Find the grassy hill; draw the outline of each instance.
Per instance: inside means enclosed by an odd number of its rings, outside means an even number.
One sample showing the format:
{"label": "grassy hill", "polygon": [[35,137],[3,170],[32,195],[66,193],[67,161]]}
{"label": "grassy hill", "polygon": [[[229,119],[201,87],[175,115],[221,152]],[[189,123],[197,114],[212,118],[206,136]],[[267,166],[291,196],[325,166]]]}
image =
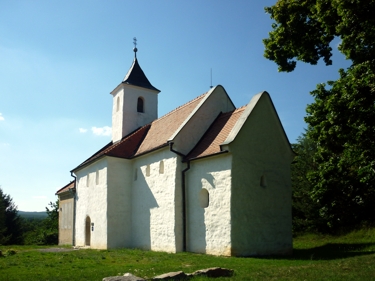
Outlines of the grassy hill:
{"label": "grassy hill", "polygon": [[43,219],[47,217],[47,213],[42,211],[43,212],[32,212],[18,211],[18,213],[21,217],[29,219],[29,218],[38,219]]}

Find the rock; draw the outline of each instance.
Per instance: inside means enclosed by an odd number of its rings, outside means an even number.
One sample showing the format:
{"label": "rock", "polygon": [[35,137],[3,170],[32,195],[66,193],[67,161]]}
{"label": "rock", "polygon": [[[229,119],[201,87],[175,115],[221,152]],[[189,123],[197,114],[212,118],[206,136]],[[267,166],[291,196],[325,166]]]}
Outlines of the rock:
{"label": "rock", "polygon": [[222,277],[229,277],[233,275],[234,271],[230,269],[228,269],[217,267],[212,267],[214,268],[209,268],[195,271],[195,272],[190,275],[193,276],[205,276],[213,278]]}
{"label": "rock", "polygon": [[106,277],[101,280],[103,281],[145,281],[145,279],[136,276],[130,273],[125,273],[124,276],[118,276]]}
{"label": "rock", "polygon": [[180,271],[176,272],[171,272],[167,273],[157,276],[156,276],[151,280],[171,280],[175,281],[180,280],[185,280],[189,277],[183,271]]}

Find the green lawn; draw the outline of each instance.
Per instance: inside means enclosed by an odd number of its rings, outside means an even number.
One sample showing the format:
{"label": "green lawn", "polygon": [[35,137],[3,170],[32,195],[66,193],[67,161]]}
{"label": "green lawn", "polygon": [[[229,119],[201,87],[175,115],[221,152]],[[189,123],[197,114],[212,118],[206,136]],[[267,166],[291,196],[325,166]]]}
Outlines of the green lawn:
{"label": "green lawn", "polygon": [[[103,277],[121,274],[128,272],[144,278],[148,278],[171,271],[182,271],[190,273],[196,270],[211,267],[223,267],[233,269],[236,274],[230,278],[218,278],[213,280],[375,280],[375,229],[368,229],[355,232],[342,236],[335,237],[331,236],[305,235],[294,239],[294,254],[290,257],[244,258],[220,257],[188,253],[169,254],[165,253],[123,249],[117,250],[82,250],[66,252],[41,252],[42,247],[22,246],[0,247],[4,256],[0,258],[0,280],[91,280],[102,280]],[[193,280],[209,280],[204,278],[197,278]]]}

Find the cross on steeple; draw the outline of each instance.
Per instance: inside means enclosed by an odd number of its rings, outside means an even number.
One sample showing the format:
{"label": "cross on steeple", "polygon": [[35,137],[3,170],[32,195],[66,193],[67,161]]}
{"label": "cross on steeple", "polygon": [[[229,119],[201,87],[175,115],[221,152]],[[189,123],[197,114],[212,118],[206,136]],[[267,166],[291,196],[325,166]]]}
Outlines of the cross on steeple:
{"label": "cross on steeple", "polygon": [[136,45],[137,47],[137,40],[135,36],[133,39],[134,49],[133,50],[135,54],[135,58],[136,58],[136,54],[137,50]]}

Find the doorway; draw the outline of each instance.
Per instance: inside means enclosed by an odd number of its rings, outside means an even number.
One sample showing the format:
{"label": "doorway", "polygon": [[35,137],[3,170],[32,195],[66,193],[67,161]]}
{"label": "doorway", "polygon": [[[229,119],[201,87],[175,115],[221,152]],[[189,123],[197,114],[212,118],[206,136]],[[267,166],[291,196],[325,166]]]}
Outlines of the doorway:
{"label": "doorway", "polygon": [[86,217],[85,226],[85,244],[86,246],[90,246],[91,242],[91,220],[89,216]]}

